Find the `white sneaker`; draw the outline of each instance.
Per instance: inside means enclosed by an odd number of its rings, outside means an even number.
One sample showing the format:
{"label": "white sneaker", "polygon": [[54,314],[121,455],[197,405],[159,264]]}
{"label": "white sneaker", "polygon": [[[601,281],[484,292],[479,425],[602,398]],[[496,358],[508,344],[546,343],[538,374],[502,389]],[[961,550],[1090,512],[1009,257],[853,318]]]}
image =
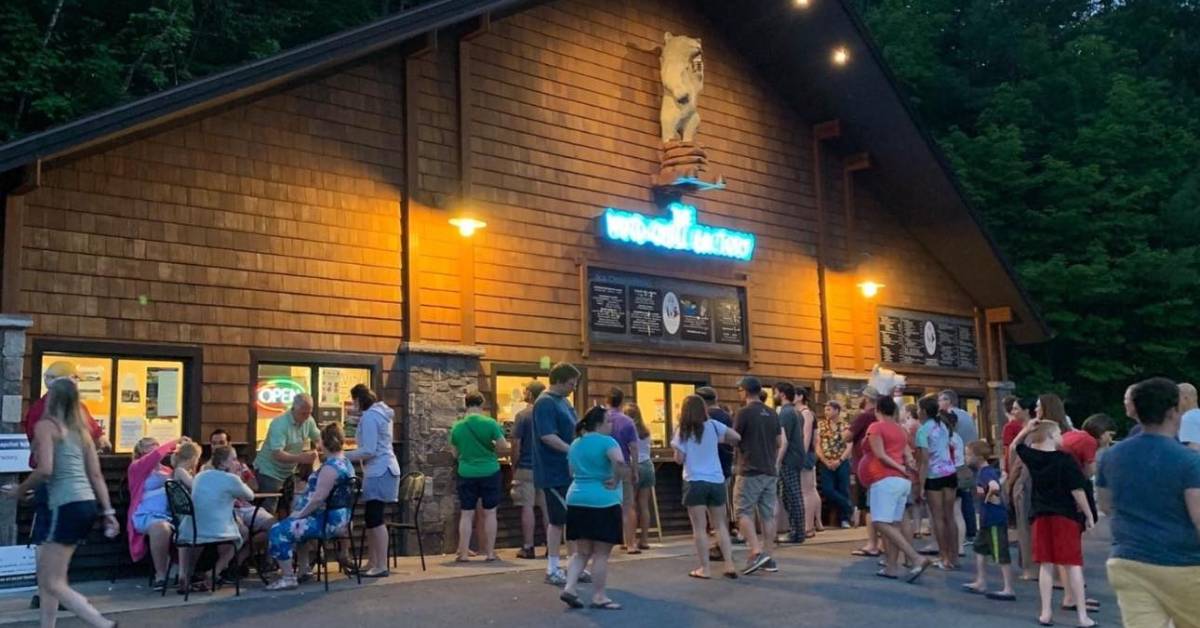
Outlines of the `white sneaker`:
{"label": "white sneaker", "polygon": [[561,586],[565,585],[567,580],[565,572],[560,567],[553,572],[548,572],[545,577],[545,583],[555,586]]}

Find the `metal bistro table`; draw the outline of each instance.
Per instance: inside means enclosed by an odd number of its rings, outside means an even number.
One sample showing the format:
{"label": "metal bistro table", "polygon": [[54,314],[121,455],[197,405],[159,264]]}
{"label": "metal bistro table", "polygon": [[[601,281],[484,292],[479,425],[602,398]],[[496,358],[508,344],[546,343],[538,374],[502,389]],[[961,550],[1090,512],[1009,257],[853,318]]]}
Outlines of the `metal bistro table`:
{"label": "metal bistro table", "polygon": [[253,503],[255,509],[252,515],[248,528],[249,533],[248,546],[248,560],[253,560],[258,556],[258,561],[256,567],[257,572],[260,579],[264,585],[268,583],[265,571],[267,559],[265,552],[260,556],[255,553],[254,544],[255,533],[254,528],[257,517],[262,508],[264,501],[268,499],[278,499],[283,497],[283,492],[254,492]]}

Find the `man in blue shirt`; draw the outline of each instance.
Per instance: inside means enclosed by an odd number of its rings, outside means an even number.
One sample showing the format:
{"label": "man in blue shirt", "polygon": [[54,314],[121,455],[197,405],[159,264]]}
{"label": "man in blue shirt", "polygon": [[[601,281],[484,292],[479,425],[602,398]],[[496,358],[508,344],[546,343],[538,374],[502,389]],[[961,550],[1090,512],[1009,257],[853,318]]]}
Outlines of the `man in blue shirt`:
{"label": "man in blue shirt", "polygon": [[534,480],[536,487],[544,492],[548,523],[546,532],[548,555],[546,582],[558,586],[565,584],[567,577],[559,565],[559,549],[566,520],[566,493],[572,481],[567,457],[574,435],[577,416],[568,398],[577,386],[581,372],[569,363],[559,363],[549,371],[549,388],[539,396],[533,407],[533,456]]}
{"label": "man in blue shirt", "polygon": [[1180,422],[1178,386],[1165,378],[1152,378],[1133,386],[1129,396],[1143,431],[1115,445],[1102,457],[1096,483],[1101,510],[1112,515],[1113,549],[1107,565],[1108,578],[1117,596],[1125,626],[1166,626],[1172,621],[1179,628],[1200,626],[1200,599],[1194,587],[1200,580],[1200,454],[1187,448],[1176,440]]}

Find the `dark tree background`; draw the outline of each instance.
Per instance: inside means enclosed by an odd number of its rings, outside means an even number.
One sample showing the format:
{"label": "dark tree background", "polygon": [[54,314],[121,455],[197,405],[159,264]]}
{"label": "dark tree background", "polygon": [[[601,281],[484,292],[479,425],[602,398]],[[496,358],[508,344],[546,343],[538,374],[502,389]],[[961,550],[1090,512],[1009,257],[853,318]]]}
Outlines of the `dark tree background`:
{"label": "dark tree background", "polygon": [[[855,0],[915,107],[951,159],[967,191],[1057,335],[1042,346],[1012,348],[1011,368],[1022,393],[1060,392],[1077,418],[1100,409],[1119,414],[1121,392],[1130,381],[1153,374],[1200,380],[1200,311],[1200,253],[1195,242],[1200,221],[1200,101],[1200,0]],[[413,0],[0,0],[0,139],[5,141],[241,63],[277,52],[420,3]]]}

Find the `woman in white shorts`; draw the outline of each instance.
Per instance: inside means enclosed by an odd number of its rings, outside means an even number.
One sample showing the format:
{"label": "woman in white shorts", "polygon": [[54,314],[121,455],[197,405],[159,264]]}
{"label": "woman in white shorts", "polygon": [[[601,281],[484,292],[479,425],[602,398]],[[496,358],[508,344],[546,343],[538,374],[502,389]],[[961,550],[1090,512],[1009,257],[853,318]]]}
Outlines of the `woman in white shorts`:
{"label": "woman in white shorts", "polygon": [[932,561],[922,558],[915,550],[901,529],[908,496],[911,490],[909,471],[913,464],[906,433],[896,420],[896,403],[889,397],[880,397],[876,406],[877,421],[868,428],[865,439],[867,447],[859,468],[861,478],[869,487],[868,499],[872,521],[881,535],[887,540],[885,565],[876,575],[896,580],[899,556],[902,552],[914,566],[905,577],[908,582],[913,582],[927,569]]}

